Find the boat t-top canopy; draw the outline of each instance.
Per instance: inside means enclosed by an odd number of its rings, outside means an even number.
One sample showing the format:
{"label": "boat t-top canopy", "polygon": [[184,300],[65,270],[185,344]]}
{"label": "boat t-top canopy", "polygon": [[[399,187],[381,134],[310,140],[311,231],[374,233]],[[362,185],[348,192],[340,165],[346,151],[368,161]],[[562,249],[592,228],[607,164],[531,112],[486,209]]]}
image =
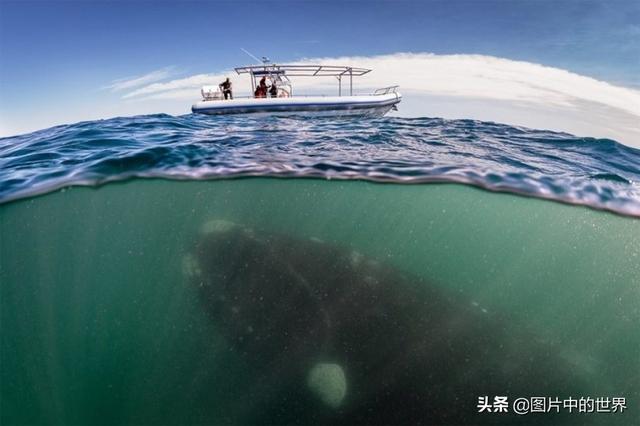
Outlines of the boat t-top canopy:
{"label": "boat t-top canopy", "polygon": [[255,81],[256,77],[268,76],[281,81],[284,80],[288,81],[288,77],[337,77],[339,84],[339,90],[340,96],[342,87],[341,83],[342,77],[348,76],[350,83],[350,94],[353,95],[353,84],[352,80],[354,76],[361,76],[369,73],[372,69],[344,66],[322,65],[290,65],[266,63],[262,65],[256,65],[234,68],[239,75],[244,74],[250,74],[252,77],[252,88],[255,89]]}
{"label": "boat t-top canopy", "polygon": [[361,76],[371,71],[371,69],[360,68],[344,66],[320,65],[291,65],[268,64],[234,68],[238,74],[243,74],[248,73],[256,75],[283,74],[290,76],[333,76],[338,77],[346,75]]}

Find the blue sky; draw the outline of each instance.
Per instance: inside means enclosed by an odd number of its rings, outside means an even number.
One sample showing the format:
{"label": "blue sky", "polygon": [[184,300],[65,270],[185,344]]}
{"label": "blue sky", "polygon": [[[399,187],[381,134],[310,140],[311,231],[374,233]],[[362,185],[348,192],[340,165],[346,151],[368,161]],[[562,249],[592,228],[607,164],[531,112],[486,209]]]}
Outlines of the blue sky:
{"label": "blue sky", "polygon": [[[239,48],[244,47],[259,55],[269,55],[280,61],[290,61],[308,57],[343,57],[388,55],[400,52],[433,53],[438,55],[475,54],[545,65],[632,89],[640,89],[640,0],[591,1],[587,0],[417,1],[271,1],[267,2],[161,1],[0,1],[0,133],[4,135],[84,118],[93,107],[97,116],[134,112],[164,112],[161,103],[124,105],[121,92],[104,89],[117,80],[143,76],[153,71],[164,70],[167,78],[222,71],[252,62]],[[176,113],[173,104],[166,112]],[[97,109],[94,102],[99,99],[102,105]]]}

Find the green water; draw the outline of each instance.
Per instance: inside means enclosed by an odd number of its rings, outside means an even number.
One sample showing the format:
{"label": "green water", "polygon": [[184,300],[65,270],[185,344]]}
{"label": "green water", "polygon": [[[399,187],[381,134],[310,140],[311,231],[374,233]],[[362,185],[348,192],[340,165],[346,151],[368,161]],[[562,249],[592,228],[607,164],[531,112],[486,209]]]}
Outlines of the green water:
{"label": "green water", "polygon": [[461,185],[401,185],[311,180],[256,179],[175,182],[142,179],[98,188],[74,188],[0,206],[0,305],[1,309],[0,418],[2,424],[244,424],[259,420],[261,414],[251,407],[250,380],[242,363],[228,349],[205,314],[197,295],[183,277],[182,260],[202,224],[217,217],[256,228],[321,239],[331,244],[350,246],[366,255],[392,263],[397,268],[424,277],[453,292],[462,293],[488,311],[525,325],[562,349],[562,355],[583,368],[595,393],[575,396],[627,397],[626,413],[591,415],[595,423],[640,424],[640,221],[584,208],[510,195],[490,193]]}

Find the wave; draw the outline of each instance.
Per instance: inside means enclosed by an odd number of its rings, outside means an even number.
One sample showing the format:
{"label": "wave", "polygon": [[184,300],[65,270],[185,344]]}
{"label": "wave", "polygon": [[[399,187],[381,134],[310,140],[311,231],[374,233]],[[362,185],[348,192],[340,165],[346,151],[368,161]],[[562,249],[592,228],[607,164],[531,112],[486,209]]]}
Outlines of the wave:
{"label": "wave", "polygon": [[219,179],[253,176],[298,178],[351,179],[396,183],[448,182],[470,184],[489,190],[507,192],[581,205],[627,215],[640,217],[640,151],[608,139],[582,138],[568,134],[472,120],[447,120],[436,118],[387,118],[357,120],[316,118],[287,118],[211,117],[195,115],[173,116],[160,114],[91,121],[55,127],[23,135],[0,139],[0,204],[74,185],[95,185],[132,178]]}

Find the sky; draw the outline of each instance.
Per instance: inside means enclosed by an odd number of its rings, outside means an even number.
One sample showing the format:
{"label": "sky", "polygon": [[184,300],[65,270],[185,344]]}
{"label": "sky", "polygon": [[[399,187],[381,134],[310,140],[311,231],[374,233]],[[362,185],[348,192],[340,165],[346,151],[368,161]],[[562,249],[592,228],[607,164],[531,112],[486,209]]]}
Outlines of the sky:
{"label": "sky", "polygon": [[[382,85],[400,84],[404,98],[397,115],[479,119],[570,132],[582,136],[609,137],[640,148],[640,0],[504,0],[274,1],[264,2],[218,1],[58,1],[0,0],[0,136],[14,135],[59,124],[110,117],[153,113],[186,114],[198,97],[201,84],[217,84],[222,77],[231,76],[237,93],[248,92],[248,83],[232,73],[233,67],[254,63],[240,48],[279,62],[318,62],[370,67],[375,70],[355,86],[363,92]],[[298,91],[333,90],[328,81],[312,88],[307,80],[298,86]]]}

